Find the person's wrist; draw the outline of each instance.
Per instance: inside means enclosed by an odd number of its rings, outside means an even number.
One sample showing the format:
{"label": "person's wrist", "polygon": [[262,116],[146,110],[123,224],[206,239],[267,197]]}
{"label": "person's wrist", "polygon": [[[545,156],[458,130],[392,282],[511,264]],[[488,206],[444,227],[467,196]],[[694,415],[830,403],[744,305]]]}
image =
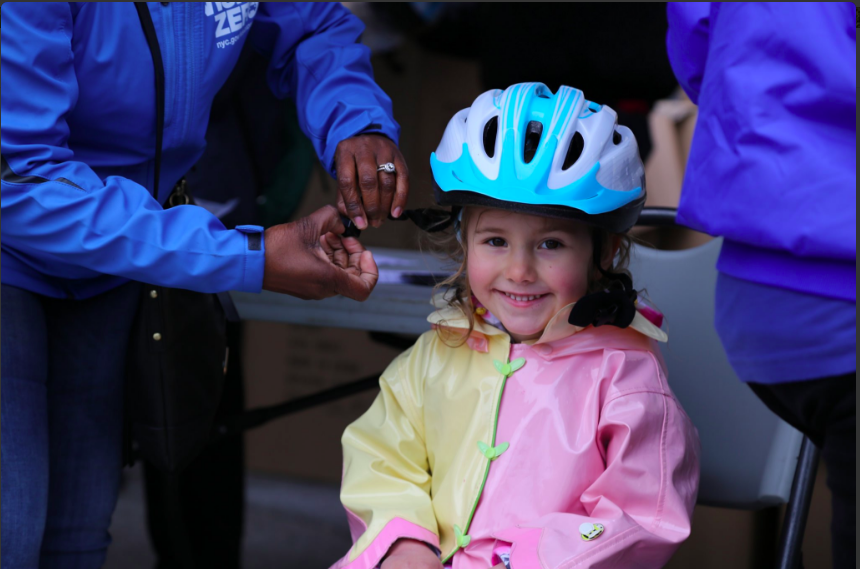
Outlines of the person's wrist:
{"label": "person's wrist", "polygon": [[[391,137],[384,132],[380,130],[370,130],[370,127],[368,127],[368,130],[365,130],[358,133],[354,136],[365,136],[374,135],[383,137],[387,139],[392,142],[395,142]],[[374,126],[376,125],[371,125]]]}
{"label": "person's wrist", "polygon": [[391,556],[404,555],[413,552],[423,553],[427,552],[438,558],[440,553],[431,545],[423,541],[407,538],[401,538],[396,541],[389,549],[383,560]]}

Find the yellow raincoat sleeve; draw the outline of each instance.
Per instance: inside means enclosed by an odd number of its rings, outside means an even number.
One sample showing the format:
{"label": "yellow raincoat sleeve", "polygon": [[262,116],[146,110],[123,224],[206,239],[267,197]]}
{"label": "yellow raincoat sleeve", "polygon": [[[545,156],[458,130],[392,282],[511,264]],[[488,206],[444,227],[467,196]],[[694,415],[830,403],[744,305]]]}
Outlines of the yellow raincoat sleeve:
{"label": "yellow raincoat sleeve", "polygon": [[408,538],[422,541],[439,548],[437,524],[430,496],[431,477],[424,437],[423,404],[424,377],[429,346],[435,339],[433,331],[420,338],[416,344],[393,361],[380,378],[380,393],[369,410],[346,429],[342,438],[344,461],[341,500],[347,511],[354,544],[349,553],[332,568],[374,569],[397,539]]}

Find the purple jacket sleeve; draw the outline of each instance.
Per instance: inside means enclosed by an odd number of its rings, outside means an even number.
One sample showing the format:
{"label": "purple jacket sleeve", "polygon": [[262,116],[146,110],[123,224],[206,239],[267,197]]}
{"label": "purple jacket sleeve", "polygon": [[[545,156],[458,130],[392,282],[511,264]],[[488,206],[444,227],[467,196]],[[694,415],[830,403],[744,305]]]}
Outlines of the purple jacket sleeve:
{"label": "purple jacket sleeve", "polygon": [[697,104],[707,60],[709,37],[710,3],[694,2],[673,2],[668,4],[667,13],[669,24],[667,36],[667,50],[672,68],[681,86],[693,102]]}

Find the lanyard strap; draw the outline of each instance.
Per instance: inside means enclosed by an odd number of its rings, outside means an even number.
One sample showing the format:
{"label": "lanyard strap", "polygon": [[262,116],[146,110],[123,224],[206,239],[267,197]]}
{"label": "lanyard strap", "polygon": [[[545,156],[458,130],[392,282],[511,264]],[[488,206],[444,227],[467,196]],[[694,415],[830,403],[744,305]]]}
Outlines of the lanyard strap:
{"label": "lanyard strap", "polygon": [[153,192],[153,197],[158,198],[164,123],[165,93],[165,80],[163,62],[152,18],[146,2],[134,2],[152,57],[154,68],[156,99],[156,141],[155,164],[155,176]]}

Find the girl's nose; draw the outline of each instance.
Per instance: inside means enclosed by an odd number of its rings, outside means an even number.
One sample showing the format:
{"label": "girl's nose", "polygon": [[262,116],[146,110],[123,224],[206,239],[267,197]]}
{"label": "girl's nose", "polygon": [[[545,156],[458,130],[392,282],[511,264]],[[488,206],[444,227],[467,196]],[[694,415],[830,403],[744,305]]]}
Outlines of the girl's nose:
{"label": "girl's nose", "polygon": [[507,279],[513,282],[533,282],[536,278],[536,271],[532,257],[525,252],[514,252],[509,258],[507,263],[505,275]]}

